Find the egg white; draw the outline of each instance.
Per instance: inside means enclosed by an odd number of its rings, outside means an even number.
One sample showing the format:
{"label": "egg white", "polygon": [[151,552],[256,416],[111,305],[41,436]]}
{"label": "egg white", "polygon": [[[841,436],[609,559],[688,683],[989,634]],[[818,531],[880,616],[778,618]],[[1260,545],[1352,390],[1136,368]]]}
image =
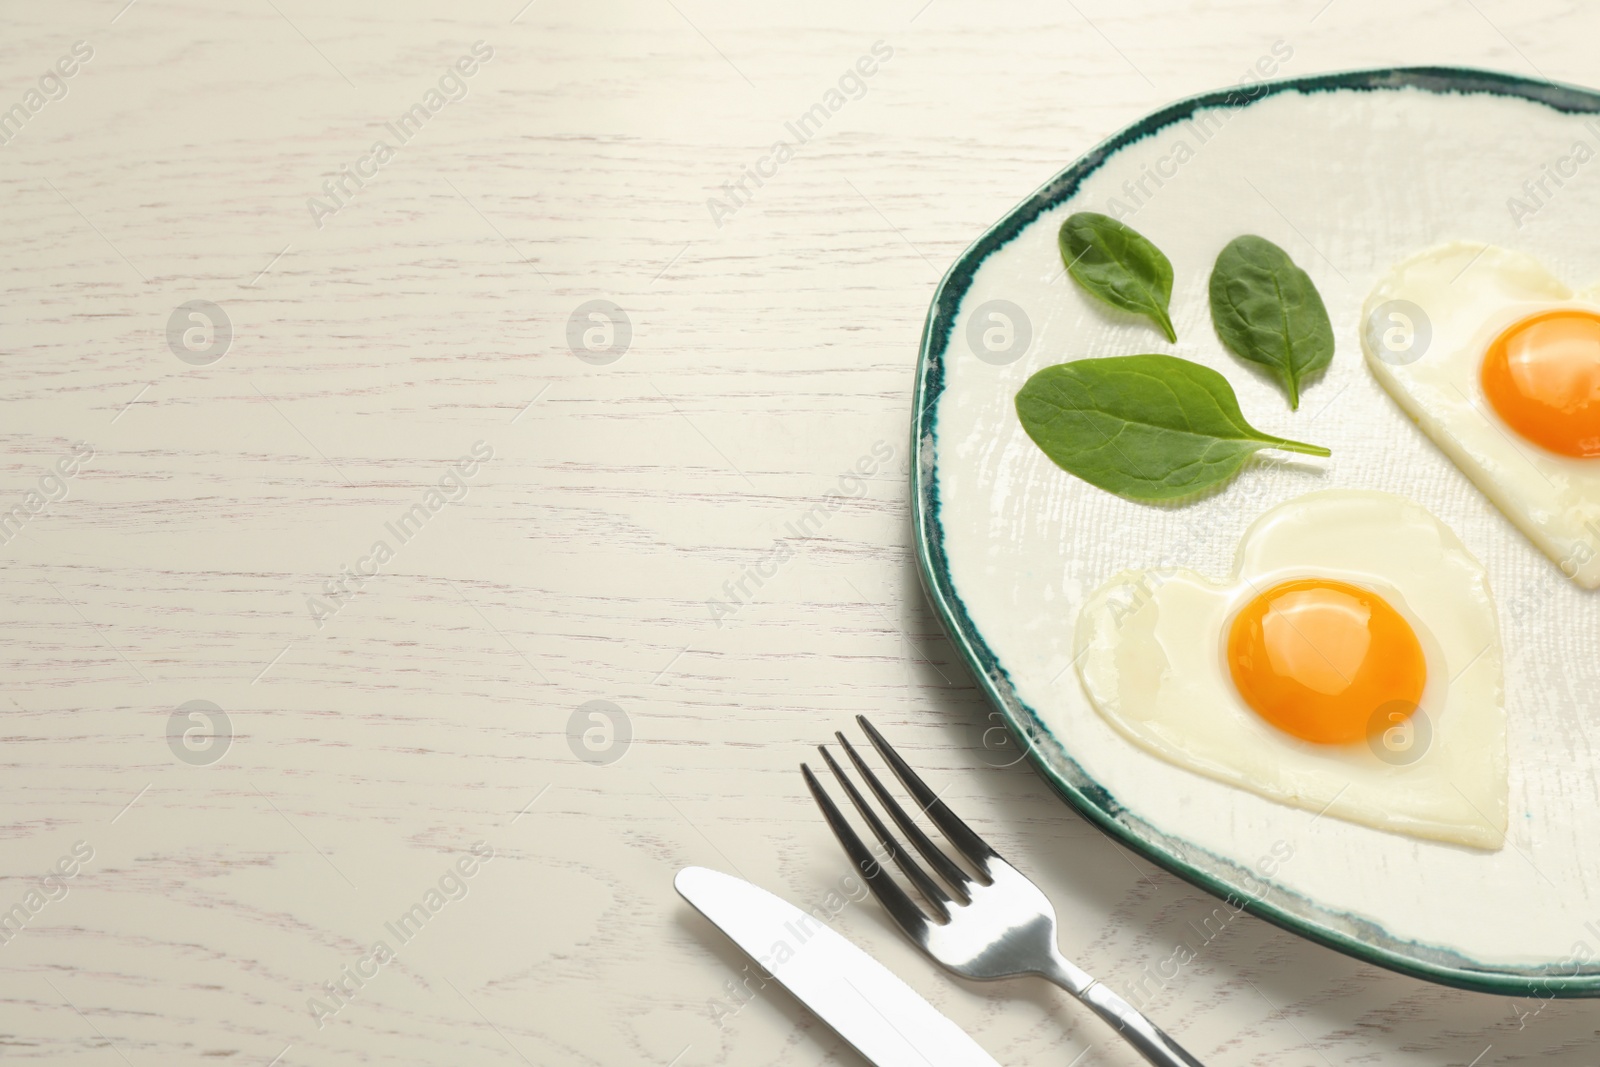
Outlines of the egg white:
{"label": "egg white", "polygon": [[[1571,579],[1584,588],[1600,587],[1600,460],[1559,456],[1521,437],[1497,416],[1483,392],[1479,375],[1485,350],[1502,331],[1528,315],[1565,306],[1600,312],[1600,292],[1575,292],[1532,257],[1503,248],[1470,242],[1458,242],[1421,252],[1394,267],[1368,296],[1363,313],[1363,345],[1369,370],[1400,406],[1485,494]],[[1405,305],[1422,310],[1421,333],[1414,315]]]}
{"label": "egg white", "polygon": [[[1420,506],[1399,496],[1370,491],[1327,490],[1295,498],[1263,514],[1241,538],[1232,579],[1217,585],[1188,570],[1123,572],[1089,597],[1080,613],[1075,637],[1078,674],[1093,706],[1123,735],[1163,760],[1275,800],[1379,829],[1488,849],[1501,847],[1506,829],[1507,759],[1499,629],[1484,569],[1447,527]],[[1411,763],[1381,757],[1369,744],[1325,745],[1301,741],[1269,724],[1244,703],[1231,678],[1224,651],[1230,618],[1261,589],[1303,576],[1336,579],[1374,590],[1409,621],[1422,643],[1428,676],[1419,711],[1432,737],[1404,755]]]}

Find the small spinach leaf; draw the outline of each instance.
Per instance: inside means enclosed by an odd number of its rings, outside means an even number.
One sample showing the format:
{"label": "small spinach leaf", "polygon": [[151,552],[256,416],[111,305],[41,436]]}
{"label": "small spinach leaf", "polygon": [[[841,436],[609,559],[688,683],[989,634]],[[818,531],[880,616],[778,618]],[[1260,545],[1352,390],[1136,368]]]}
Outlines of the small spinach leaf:
{"label": "small spinach leaf", "polygon": [[1170,355],[1146,354],[1081,360],[1047,367],[1033,375],[1016,395],[1015,405],[1024,430],[1055,464],[1095,486],[1138,502],[1179,499],[1230,479],[1253,453],[1266,447],[1326,457],[1330,450],[1261,433],[1244,420],[1232,388],[1221,374],[1205,366]]}
{"label": "small spinach leaf", "polygon": [[1280,247],[1260,237],[1246,234],[1233,240],[1219,253],[1209,283],[1211,312],[1216,331],[1225,346],[1241,358],[1268,368],[1285,388],[1292,409],[1297,409],[1301,379],[1327,366],[1334,352],[1334,337],[1324,303],[1309,276]]}
{"label": "small spinach leaf", "polygon": [[1159,326],[1169,342],[1177,339],[1168,311],[1173,281],[1173,268],[1165,255],[1141,234],[1112,217],[1092,212],[1081,212],[1071,215],[1061,226],[1057,241],[1068,273],[1090,294],[1115,307],[1149,317]]}

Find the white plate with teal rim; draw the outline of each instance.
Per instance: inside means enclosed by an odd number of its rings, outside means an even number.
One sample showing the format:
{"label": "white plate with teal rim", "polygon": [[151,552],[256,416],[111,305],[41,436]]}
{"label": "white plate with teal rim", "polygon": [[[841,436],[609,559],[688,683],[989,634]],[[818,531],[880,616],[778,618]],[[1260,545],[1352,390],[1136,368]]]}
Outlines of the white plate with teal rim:
{"label": "white plate with teal rim", "polygon": [[[1600,93],[1468,69],[1406,68],[1309,77],[1190,98],[1151,115],[1094,148],[978,238],[941,281],[924,330],[913,418],[916,542],[924,582],[955,644],[1042,774],[1071,805],[1112,837],[1187,880],[1289,930],[1372,963],[1445,984],[1509,995],[1600,996],[1600,598],[1571,584],[1402,412],[1364,365],[1361,306],[1380,276],[1413,253],[1454,240],[1482,241],[1534,255],[1576,290],[1600,281],[1600,159]],[[1074,623],[1084,598],[1120,570],[1182,566],[1219,580],[1228,575],[1240,536],[1260,513],[1295,496],[1323,488],[1377,489],[1413,499],[1443,521],[1487,568],[1502,632],[1508,729],[1509,823],[1504,847],[1487,851],[1418,840],[1286,806],[1168,763],[1127,741],[1089,705],[1072,664]],[[1179,507],[1141,505],[1101,491],[1055,468],[1019,427],[1012,401],[1036,370],[1068,360],[1145,352],[1170,352],[1221,371],[1237,391],[1245,416],[1264,432],[1331,447],[1330,462],[1249,465],[1228,488]],[[1218,250],[1244,232],[1278,243],[1317,281],[1338,342],[1329,371],[1306,387],[1295,413],[1274,384],[1224,351],[1209,321],[1206,281]],[[1169,345],[1148,322],[1098,304],[1065,275],[1055,241],[1062,220],[1082,209],[1118,215],[1162,248],[1176,272],[1171,311],[1180,341]]]}

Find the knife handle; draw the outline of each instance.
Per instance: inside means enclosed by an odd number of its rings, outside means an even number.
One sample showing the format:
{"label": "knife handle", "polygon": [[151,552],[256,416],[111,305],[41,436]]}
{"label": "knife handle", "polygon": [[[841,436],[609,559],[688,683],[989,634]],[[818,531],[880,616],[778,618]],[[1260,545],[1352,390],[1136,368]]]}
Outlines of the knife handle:
{"label": "knife handle", "polygon": [[1092,981],[1088,987],[1074,992],[1078,999],[1118,1030],[1121,1036],[1149,1062],[1157,1067],[1203,1067],[1203,1065],[1144,1015],[1110,989],[1096,981]]}

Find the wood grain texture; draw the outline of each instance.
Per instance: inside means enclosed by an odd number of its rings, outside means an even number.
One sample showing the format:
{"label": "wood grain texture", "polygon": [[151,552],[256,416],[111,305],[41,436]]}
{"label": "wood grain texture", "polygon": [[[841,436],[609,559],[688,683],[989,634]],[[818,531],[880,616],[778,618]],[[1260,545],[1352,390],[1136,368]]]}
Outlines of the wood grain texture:
{"label": "wood grain texture", "polygon": [[[1038,877],[1059,905],[1067,952],[1112,983],[1130,985],[1212,914],[1214,900],[1124,854],[1062,807],[1027,768],[988,766],[976,746],[987,713],[924,605],[909,552],[905,442],[916,342],[936,278],[982,228],[1100,138],[1174,97],[1231,83],[1277,38],[1295,46],[1287,74],[1391,63],[1461,62],[1593,84],[1595,15],[1572,4],[1308,2],[731,5],[698,0],[408,2],[70,0],[11,11],[0,51],[0,110],[82,40],[94,56],[2,147],[0,513],[23,503],[49,465],[85,441],[94,457],[0,549],[6,772],[0,910],[19,902],[81,840],[94,855],[0,947],[0,1051],[49,1063],[851,1063],[839,1040],[771,988],[718,1023],[711,1008],[743,961],[670,890],[673,870],[690,862],[730,869],[810,906],[847,873],[794,768],[828,732],[867,711],[1001,851]],[[1391,976],[1241,916],[1154,998],[1150,1013],[1209,1063],[1234,1064],[1576,1062],[1600,1026],[1594,1003],[1512,1004]],[[1010,1063],[1133,1064],[1111,1033],[1051,991],[1028,983],[959,986],[913,955],[872,905],[850,905],[836,922]],[[307,204],[481,40],[494,56],[319,228]],[[720,227],[706,206],[881,39],[894,55]],[[235,334],[222,360],[195,367],[167,347],[168,317],[190,299],[222,305]],[[596,298],[626,309],[633,343],[615,363],[584,363],[567,347],[568,317]],[[592,699],[622,708],[633,740],[615,763],[585,763],[569,742],[568,720]],[[186,762],[167,743],[174,709],[200,699],[226,711],[232,736],[214,763]],[[404,543],[386,531],[481,440],[494,455]],[[385,932],[480,842],[493,852],[403,945]],[[395,956],[320,1026],[307,1004],[382,938]],[[319,628],[306,604],[386,538],[394,554]],[[789,532],[881,440],[894,456],[822,524]],[[733,613],[714,621],[706,602],[785,546],[791,556]]]}

